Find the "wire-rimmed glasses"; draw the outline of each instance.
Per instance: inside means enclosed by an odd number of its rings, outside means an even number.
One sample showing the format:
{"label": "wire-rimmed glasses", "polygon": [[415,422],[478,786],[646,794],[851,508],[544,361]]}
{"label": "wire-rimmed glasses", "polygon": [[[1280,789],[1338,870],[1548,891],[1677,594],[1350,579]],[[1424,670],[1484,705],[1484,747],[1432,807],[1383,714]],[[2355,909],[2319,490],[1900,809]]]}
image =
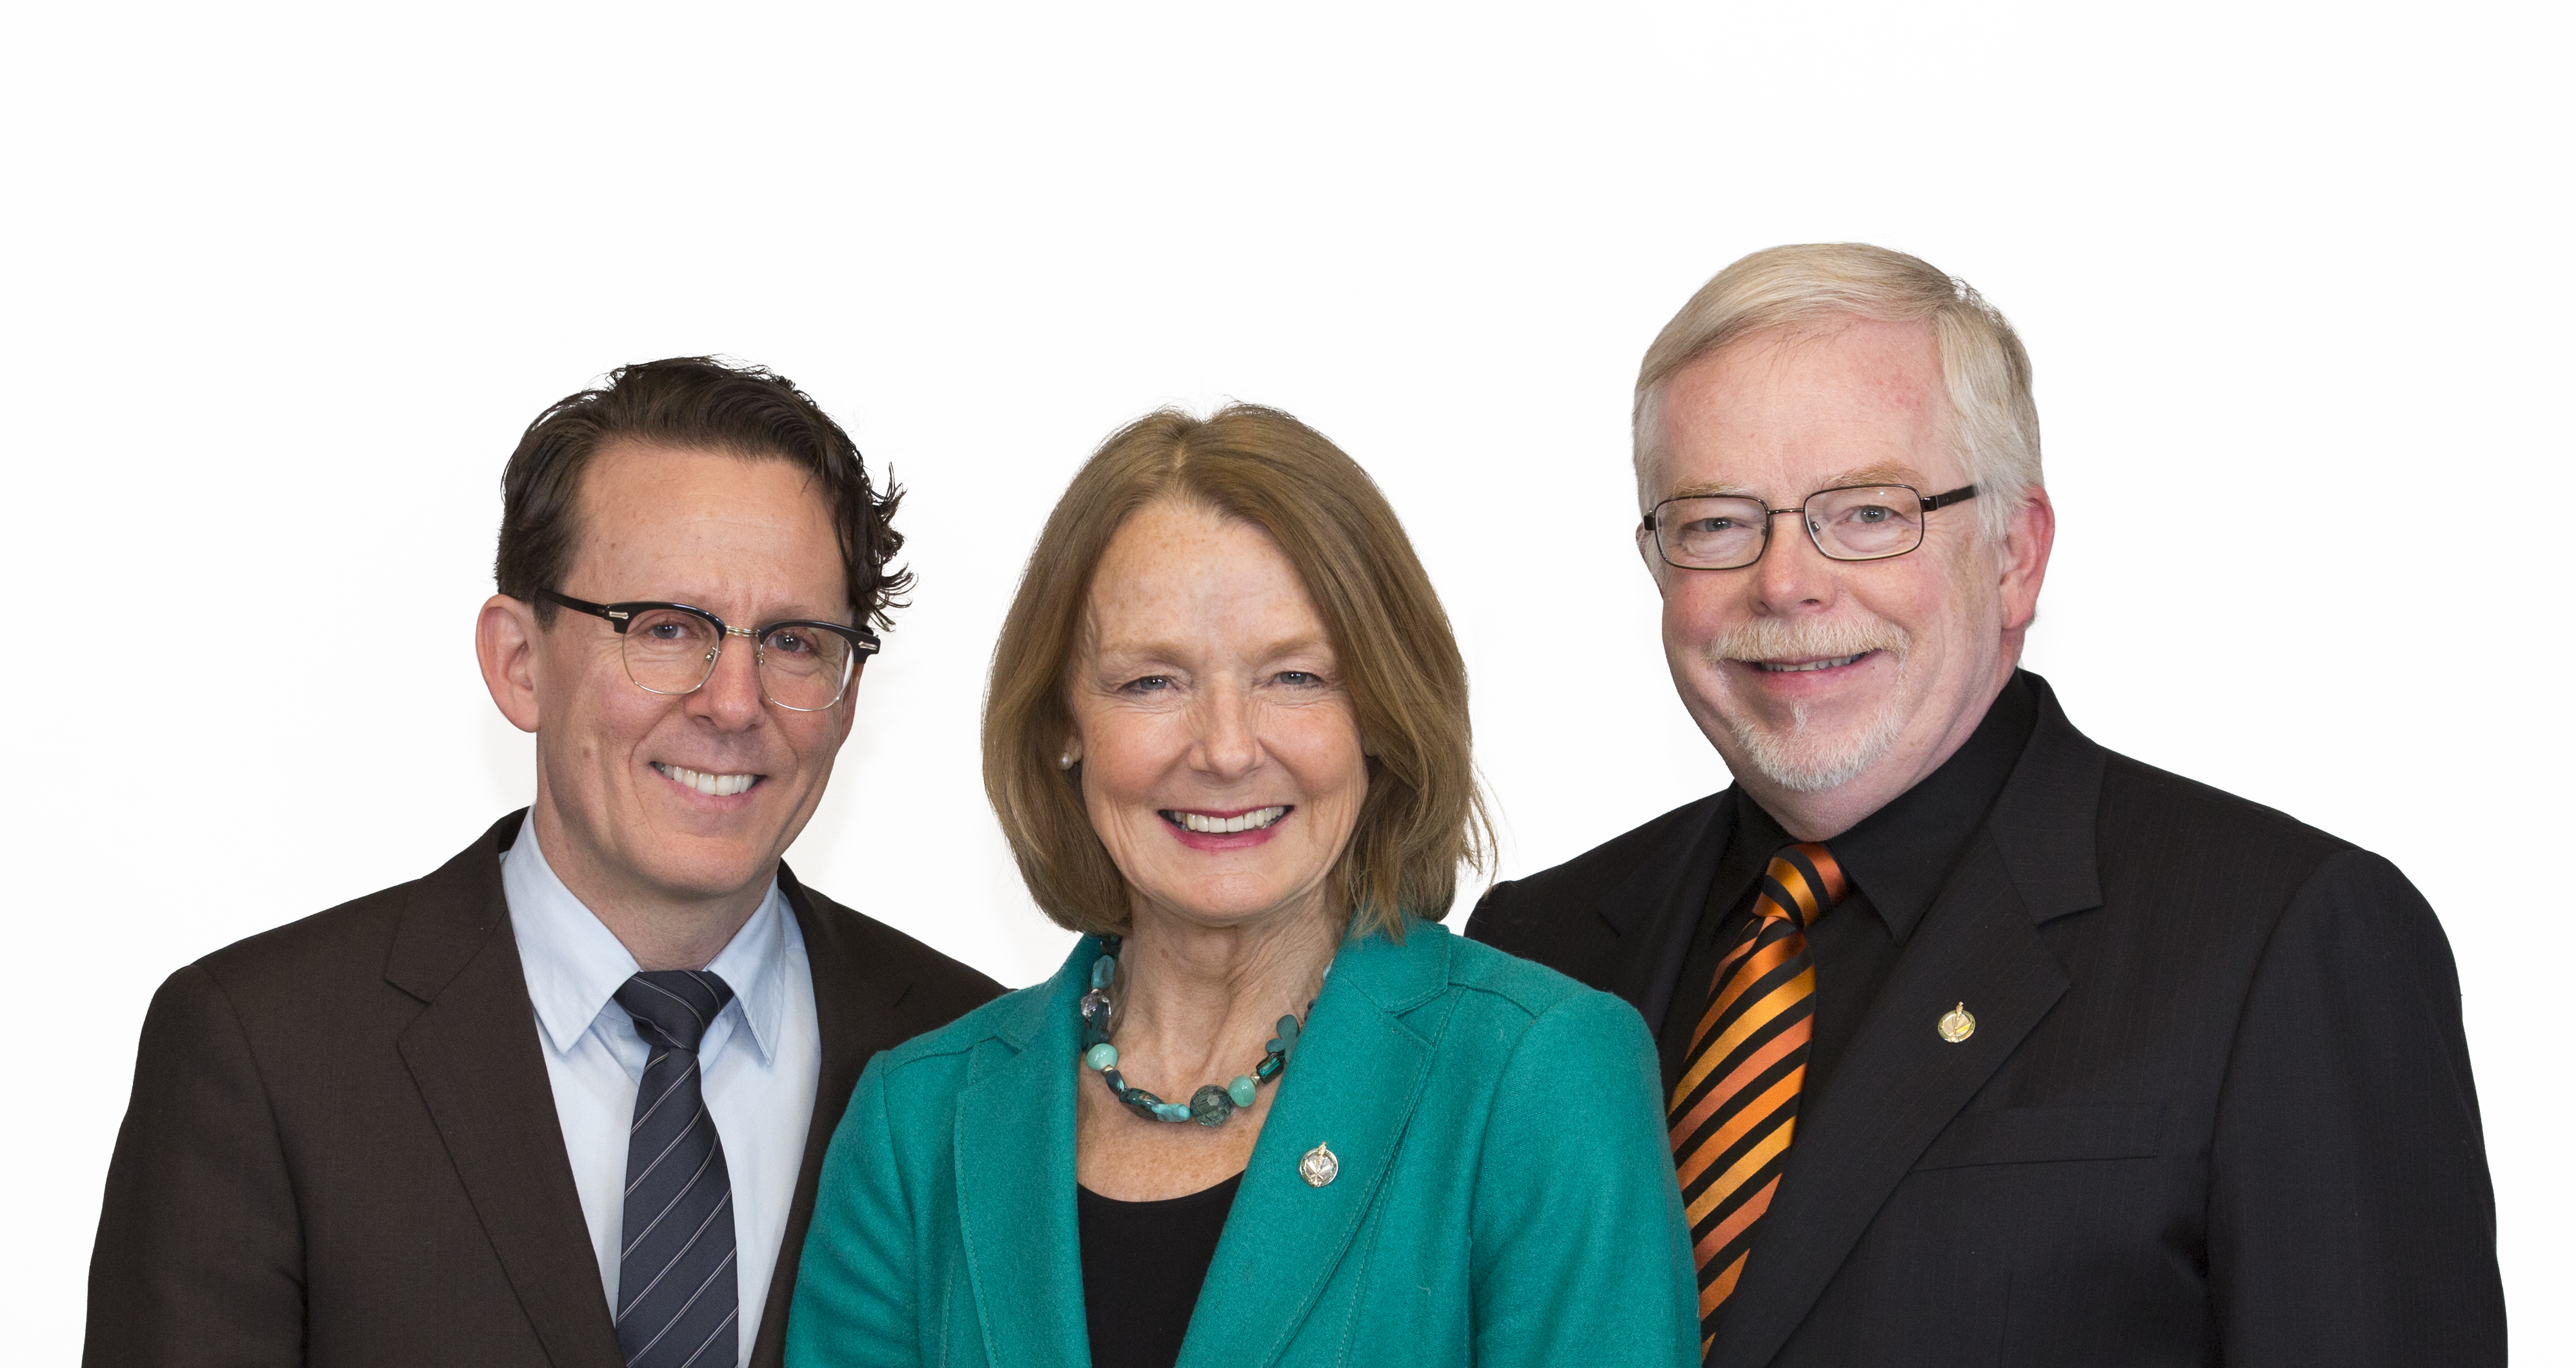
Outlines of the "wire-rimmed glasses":
{"label": "wire-rimmed glasses", "polygon": [[699,689],[712,674],[728,636],[753,640],[756,672],[764,699],[783,709],[808,713],[829,709],[843,697],[861,659],[882,649],[878,636],[864,628],[816,620],[782,620],[750,629],[730,626],[711,611],[684,604],[646,601],[592,603],[546,589],[540,593],[548,602],[607,620],[618,634],[625,671],[637,686],[654,694],[683,695]]}
{"label": "wire-rimmed glasses", "polygon": [[1800,505],[1775,509],[1747,496],[1684,496],[1662,501],[1644,516],[1640,534],[1652,539],[1662,559],[1679,568],[1720,570],[1749,567],[1766,553],[1775,516],[1798,512],[1816,550],[1834,561],[1869,561],[1901,556],[1923,544],[1929,512],[1974,498],[1979,488],[1973,484],[1928,497],[1909,486],[1875,484],[1830,487],[1807,495]]}

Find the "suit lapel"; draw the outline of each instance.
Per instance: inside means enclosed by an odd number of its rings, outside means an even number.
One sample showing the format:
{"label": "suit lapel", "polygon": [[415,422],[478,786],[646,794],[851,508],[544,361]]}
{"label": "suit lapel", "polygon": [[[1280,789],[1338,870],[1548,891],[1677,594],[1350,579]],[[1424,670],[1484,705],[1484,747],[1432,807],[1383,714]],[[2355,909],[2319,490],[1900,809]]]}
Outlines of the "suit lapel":
{"label": "suit lapel", "polygon": [[[2094,837],[2106,753],[2072,729],[2044,681],[2024,675],[2038,696],[2039,715],[2021,760],[1979,834],[1900,956],[1850,1047],[1821,1091],[1803,1102],[1785,1173],[1708,1360],[1715,1366],[1750,1368],[1767,1363],[1792,1335],[1897,1184],[2065,992],[2070,979],[2040,939],[2039,926],[2056,917],[2101,905]],[[1935,1023],[1957,1003],[1975,1016],[1974,1035],[1953,1045],[1936,1034]]]}
{"label": "suit lapel", "polygon": [[386,980],[428,1005],[396,1041],[488,1238],[539,1340],[558,1368],[620,1368],[622,1361],[556,1113],[500,881],[499,858],[518,829],[516,814],[414,888],[387,961]]}
{"label": "suit lapel", "polygon": [[806,945],[820,1040],[820,1059],[814,1104],[795,1188],[749,1368],[773,1368],[783,1361],[786,1322],[825,1154],[856,1082],[870,1056],[902,1039],[895,1012],[910,983],[893,977],[858,952],[844,918],[829,916],[819,900],[782,864],[778,877]]}
{"label": "suit lapel", "polygon": [[1075,1010],[1100,942],[1085,937],[1043,994],[1032,994],[1018,1013],[996,1027],[998,1042],[982,1046],[975,1080],[959,1093],[953,1114],[956,1185],[963,1241],[989,1362],[1019,1368],[1083,1368],[1088,1362],[1088,1330],[1082,1292],[1075,1192]]}
{"label": "suit lapel", "polygon": [[[1201,1292],[1178,1362],[1181,1368],[1269,1368],[1285,1352],[1363,1223],[1410,1118],[1432,1054],[1431,1043],[1400,1019],[1401,1013],[1431,1001],[1445,990],[1450,937],[1438,924],[1416,923],[1401,947],[1379,937],[1347,942],[1337,957],[1251,1156]],[[1300,1159],[1320,1143],[1338,1158],[1338,1175],[1323,1187],[1310,1186],[1298,1172]]]}
{"label": "suit lapel", "polygon": [[[1846,1055],[1820,1094],[1803,1102],[1786,1171],[1712,1351],[1712,1365],[1765,1364],[1800,1322],[1899,1180],[2067,988],[2065,973],[2046,950],[1990,839],[1980,839],[1906,947]],[[1976,1016],[1974,1035],[1962,1044],[1947,1044],[1935,1031],[1936,1020],[1960,1001]]]}
{"label": "suit lapel", "polygon": [[1708,890],[1733,831],[1731,787],[1695,804],[1656,850],[1626,878],[1602,895],[1596,908],[1624,949],[1617,974],[1598,981],[1639,1009],[1651,1032],[1658,1032],[1671,1003]]}

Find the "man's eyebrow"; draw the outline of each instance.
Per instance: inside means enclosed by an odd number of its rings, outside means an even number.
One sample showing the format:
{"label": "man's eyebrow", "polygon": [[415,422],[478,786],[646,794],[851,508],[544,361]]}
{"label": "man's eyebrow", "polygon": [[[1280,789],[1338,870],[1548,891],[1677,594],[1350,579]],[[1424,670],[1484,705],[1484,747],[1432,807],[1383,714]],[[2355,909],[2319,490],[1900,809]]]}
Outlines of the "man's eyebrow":
{"label": "man's eyebrow", "polygon": [[1748,487],[1728,481],[1688,480],[1674,487],[1666,498],[1723,497],[1756,497]]}
{"label": "man's eyebrow", "polygon": [[1901,485],[1911,487],[1920,486],[1923,481],[1920,472],[1901,464],[1876,464],[1840,472],[1831,477],[1825,487],[1864,485]]}
{"label": "man's eyebrow", "polygon": [[[1815,489],[1824,489],[1852,486],[1892,485],[1919,487],[1923,481],[1918,471],[1901,464],[1875,464],[1839,471],[1827,476]],[[1725,480],[1689,480],[1677,485],[1666,498],[1721,497],[1760,498],[1759,494],[1747,486]]]}

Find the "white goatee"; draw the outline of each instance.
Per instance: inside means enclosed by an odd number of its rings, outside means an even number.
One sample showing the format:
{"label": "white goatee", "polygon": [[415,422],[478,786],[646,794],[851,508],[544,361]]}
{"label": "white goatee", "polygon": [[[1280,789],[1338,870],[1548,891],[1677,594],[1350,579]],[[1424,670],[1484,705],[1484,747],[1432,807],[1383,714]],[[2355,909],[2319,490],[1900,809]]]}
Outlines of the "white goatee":
{"label": "white goatee", "polygon": [[[1793,705],[1788,727],[1769,727],[1749,717],[1719,717],[1747,762],[1766,779],[1792,792],[1811,793],[1833,790],[1861,774],[1893,748],[1905,725],[1900,689],[1892,690],[1886,706],[1865,722],[1828,736],[1814,731],[1806,704]],[[1756,618],[1730,630],[1708,650],[1712,662],[1837,658],[1884,650],[1894,661],[1900,686],[1911,650],[1911,636],[1893,624],[1877,620],[1814,620],[1794,622],[1778,618]]]}

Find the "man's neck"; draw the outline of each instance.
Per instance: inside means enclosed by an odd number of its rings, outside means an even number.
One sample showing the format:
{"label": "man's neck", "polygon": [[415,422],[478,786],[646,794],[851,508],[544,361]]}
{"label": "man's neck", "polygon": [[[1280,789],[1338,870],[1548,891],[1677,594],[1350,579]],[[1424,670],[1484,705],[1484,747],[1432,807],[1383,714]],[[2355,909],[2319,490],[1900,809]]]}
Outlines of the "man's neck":
{"label": "man's neck", "polygon": [[1975,707],[1964,710],[1931,745],[1892,753],[1843,785],[1816,792],[1800,792],[1778,784],[1747,763],[1737,769],[1737,780],[1748,794],[1796,841],[1823,842],[1844,834],[1934,773],[1968,742],[2011,679],[2018,662],[2007,659],[2000,674]]}
{"label": "man's neck", "polygon": [[717,898],[675,899],[665,891],[635,886],[631,880],[620,880],[583,844],[574,838],[542,796],[530,813],[541,855],[564,888],[619,940],[643,970],[703,969],[715,959],[758,911],[775,879],[775,865],[765,876]]}

